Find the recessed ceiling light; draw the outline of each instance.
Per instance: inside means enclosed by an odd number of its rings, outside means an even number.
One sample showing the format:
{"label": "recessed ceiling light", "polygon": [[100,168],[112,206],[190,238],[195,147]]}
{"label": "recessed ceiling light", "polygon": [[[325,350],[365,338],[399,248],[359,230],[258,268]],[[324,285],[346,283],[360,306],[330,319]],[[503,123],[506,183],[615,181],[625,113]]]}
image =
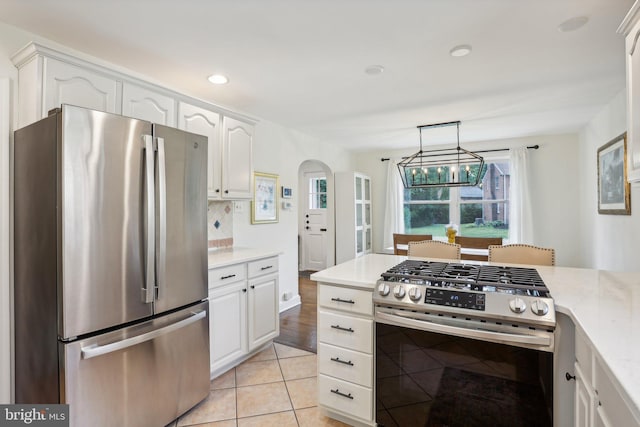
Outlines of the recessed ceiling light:
{"label": "recessed ceiling light", "polygon": [[208,77],[209,82],[219,85],[225,84],[229,81],[227,77],[223,75],[219,74],[215,74]]}
{"label": "recessed ceiling light", "polygon": [[459,45],[454,47],[450,50],[450,55],[456,57],[461,57],[466,56],[470,54],[473,48],[469,45]]}
{"label": "recessed ceiling light", "polygon": [[565,21],[558,25],[558,31],[563,32],[568,32],[575,31],[583,27],[587,23],[589,18],[585,16],[578,16],[569,19]]}
{"label": "recessed ceiling light", "polygon": [[378,75],[383,73],[384,71],[384,67],[380,65],[371,65],[365,68],[365,73],[369,75]]}

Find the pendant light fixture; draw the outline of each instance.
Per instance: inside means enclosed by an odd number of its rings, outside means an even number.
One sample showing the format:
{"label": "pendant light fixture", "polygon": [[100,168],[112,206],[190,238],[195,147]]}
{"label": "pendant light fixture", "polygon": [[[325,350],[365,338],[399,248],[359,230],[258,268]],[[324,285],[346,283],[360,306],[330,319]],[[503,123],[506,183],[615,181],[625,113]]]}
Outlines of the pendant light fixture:
{"label": "pendant light fixture", "polygon": [[[418,126],[420,137],[420,151],[398,163],[398,168],[405,188],[409,189],[414,188],[445,187],[474,186],[479,184],[485,171],[483,157],[460,147],[459,129],[460,121],[449,122]],[[456,126],[457,136],[457,147],[448,149],[423,150],[423,141],[422,137],[423,131],[434,128]]]}

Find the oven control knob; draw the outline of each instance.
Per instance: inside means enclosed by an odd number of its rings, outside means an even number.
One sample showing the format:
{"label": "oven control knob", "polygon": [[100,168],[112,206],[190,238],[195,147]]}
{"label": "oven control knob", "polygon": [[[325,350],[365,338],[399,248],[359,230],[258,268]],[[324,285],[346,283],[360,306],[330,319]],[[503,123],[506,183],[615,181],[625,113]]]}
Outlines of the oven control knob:
{"label": "oven control knob", "polygon": [[409,297],[412,301],[420,301],[420,300],[422,296],[420,289],[418,287],[414,287],[410,289],[408,293]]}
{"label": "oven control knob", "polygon": [[526,309],[526,304],[524,300],[518,297],[516,297],[509,302],[510,309],[515,313],[523,313]]}
{"label": "oven control knob", "polygon": [[549,309],[548,305],[543,301],[541,300],[534,300],[531,305],[531,309],[533,313],[539,316],[543,316],[547,314]]}
{"label": "oven control knob", "polygon": [[405,290],[403,286],[401,285],[396,285],[394,288],[394,296],[397,298],[403,298],[405,295]]}
{"label": "oven control knob", "polygon": [[385,296],[386,296],[390,293],[390,289],[389,285],[385,283],[381,283],[378,287],[378,291],[380,295]]}

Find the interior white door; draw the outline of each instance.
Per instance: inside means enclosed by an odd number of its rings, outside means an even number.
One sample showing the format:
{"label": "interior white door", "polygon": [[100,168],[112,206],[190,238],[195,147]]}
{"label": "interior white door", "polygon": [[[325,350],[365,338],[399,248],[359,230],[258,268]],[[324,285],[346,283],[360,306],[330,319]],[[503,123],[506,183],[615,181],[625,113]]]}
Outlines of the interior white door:
{"label": "interior white door", "polygon": [[305,202],[303,239],[303,269],[318,271],[327,267],[327,205],[327,180],[324,173],[305,173],[305,178],[307,194]]}

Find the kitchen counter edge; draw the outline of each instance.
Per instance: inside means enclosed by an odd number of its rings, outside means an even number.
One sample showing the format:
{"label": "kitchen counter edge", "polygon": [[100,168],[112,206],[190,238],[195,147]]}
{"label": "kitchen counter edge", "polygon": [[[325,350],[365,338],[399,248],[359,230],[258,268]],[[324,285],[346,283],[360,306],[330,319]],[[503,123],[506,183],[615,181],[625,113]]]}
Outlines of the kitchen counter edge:
{"label": "kitchen counter edge", "polygon": [[232,248],[212,249],[208,250],[208,269],[223,267],[235,264],[257,260],[282,254],[282,251],[257,248],[239,247],[230,247]]}

